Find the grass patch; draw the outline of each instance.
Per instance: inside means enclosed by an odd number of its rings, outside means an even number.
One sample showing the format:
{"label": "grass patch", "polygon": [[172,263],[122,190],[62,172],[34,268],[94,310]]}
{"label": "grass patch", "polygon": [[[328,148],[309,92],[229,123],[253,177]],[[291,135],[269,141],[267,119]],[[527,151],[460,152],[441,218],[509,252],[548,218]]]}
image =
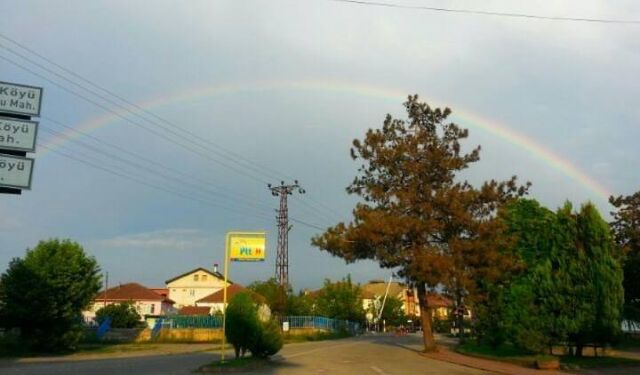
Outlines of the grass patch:
{"label": "grass patch", "polygon": [[501,345],[497,347],[492,347],[488,345],[483,345],[473,341],[469,341],[457,346],[456,351],[462,354],[501,361],[515,364],[521,366],[530,367],[536,360],[540,358],[538,355],[520,350],[510,345]]}
{"label": "grass patch", "polygon": [[264,367],[270,363],[268,359],[249,356],[249,357],[234,358],[225,360],[225,362],[215,361],[209,364],[200,367],[196,372],[205,373],[227,373],[251,371]]}
{"label": "grass patch", "polygon": [[103,344],[94,343],[90,344],[82,344],[74,354],[76,355],[91,354],[100,354],[123,353],[152,350],[158,349],[161,346],[154,343],[125,343]]}
{"label": "grass patch", "polygon": [[625,336],[618,344],[614,345],[614,349],[627,350],[640,350],[640,336],[632,336],[628,335],[630,336]]}
{"label": "grass patch", "polygon": [[630,358],[614,356],[586,357],[577,357],[565,355],[559,356],[533,354],[522,351],[510,345],[502,345],[495,348],[487,345],[483,345],[470,341],[456,347],[456,351],[462,354],[511,363],[526,367],[531,367],[536,360],[549,360],[554,358],[558,358],[562,367],[569,369],[584,369],[603,368],[619,366],[640,366],[640,360]]}
{"label": "grass patch", "polygon": [[346,338],[352,336],[345,332],[335,331],[337,332],[316,332],[305,334],[294,334],[296,335],[286,334],[284,336],[284,344],[317,341],[332,340]]}

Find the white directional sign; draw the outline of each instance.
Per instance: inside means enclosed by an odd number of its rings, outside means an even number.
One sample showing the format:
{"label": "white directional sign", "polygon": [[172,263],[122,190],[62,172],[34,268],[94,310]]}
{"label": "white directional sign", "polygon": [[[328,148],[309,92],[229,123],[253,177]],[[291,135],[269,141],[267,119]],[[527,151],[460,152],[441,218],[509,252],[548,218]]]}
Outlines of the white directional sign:
{"label": "white directional sign", "polygon": [[0,113],[9,113],[30,116],[39,116],[40,112],[42,93],[42,88],[17,84],[4,82],[0,82]]}
{"label": "white directional sign", "polygon": [[2,154],[0,154],[0,186],[26,189],[30,189],[31,183],[31,178],[33,169],[34,159]]}
{"label": "white directional sign", "polygon": [[35,152],[36,139],[38,127],[38,122],[13,119],[9,118],[0,117],[0,149],[4,149],[31,152]]}

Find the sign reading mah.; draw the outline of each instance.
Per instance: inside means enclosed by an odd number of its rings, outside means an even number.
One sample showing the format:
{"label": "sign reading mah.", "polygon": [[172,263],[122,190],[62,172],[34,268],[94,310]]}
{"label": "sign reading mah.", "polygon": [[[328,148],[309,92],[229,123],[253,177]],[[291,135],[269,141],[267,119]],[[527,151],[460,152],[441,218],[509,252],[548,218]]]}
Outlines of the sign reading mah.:
{"label": "sign reading mah.", "polygon": [[247,233],[238,232],[234,233],[230,233],[229,236],[230,261],[265,261],[266,245],[266,237],[265,233]]}
{"label": "sign reading mah.", "polygon": [[40,114],[42,92],[42,88],[5,82],[0,81],[0,113],[5,113],[22,115],[27,116],[39,116]]}

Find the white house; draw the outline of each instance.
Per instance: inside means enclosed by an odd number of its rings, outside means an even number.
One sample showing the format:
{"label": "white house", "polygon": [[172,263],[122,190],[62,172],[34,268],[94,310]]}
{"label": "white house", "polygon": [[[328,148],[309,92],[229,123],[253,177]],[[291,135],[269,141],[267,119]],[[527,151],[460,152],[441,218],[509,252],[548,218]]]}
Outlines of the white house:
{"label": "white house", "polygon": [[143,321],[146,316],[154,316],[170,314],[174,312],[174,302],[165,296],[141,285],[137,283],[126,283],[108,289],[99,293],[87,310],[83,311],[83,317],[87,322],[94,319],[98,310],[104,306],[129,302],[133,304]]}
{"label": "white house", "polygon": [[[184,306],[195,306],[197,301],[220,290],[224,287],[224,276],[217,271],[217,266],[215,266],[213,271],[200,267],[170,279],[165,282],[168,290],[168,297],[175,302],[175,307],[180,308]],[[233,285],[229,281],[226,285]]]}

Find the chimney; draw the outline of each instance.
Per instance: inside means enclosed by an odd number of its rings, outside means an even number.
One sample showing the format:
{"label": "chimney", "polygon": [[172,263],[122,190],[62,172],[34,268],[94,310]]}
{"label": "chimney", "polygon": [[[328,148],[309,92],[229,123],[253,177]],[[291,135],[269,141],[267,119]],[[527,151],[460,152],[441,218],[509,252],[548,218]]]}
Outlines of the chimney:
{"label": "chimney", "polygon": [[219,272],[218,271],[218,264],[216,264],[218,263],[214,264],[213,271],[215,273]]}

